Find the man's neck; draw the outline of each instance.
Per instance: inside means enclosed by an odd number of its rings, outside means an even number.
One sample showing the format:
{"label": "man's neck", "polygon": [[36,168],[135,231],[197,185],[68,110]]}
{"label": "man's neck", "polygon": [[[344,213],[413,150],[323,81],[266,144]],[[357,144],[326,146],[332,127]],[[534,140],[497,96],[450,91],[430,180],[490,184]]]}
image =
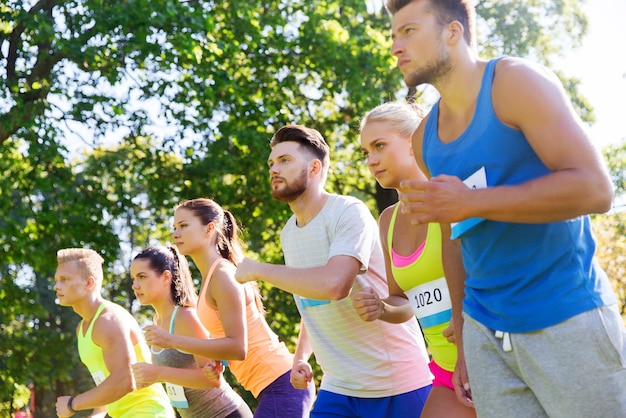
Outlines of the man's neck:
{"label": "man's neck", "polygon": [[468,108],[474,105],[482,84],[482,79],[486,62],[471,56],[458,57],[451,70],[443,79],[434,84],[441,96],[441,105],[445,107],[446,111],[456,114],[464,114]]}
{"label": "man's neck", "polygon": [[80,305],[74,306],[74,311],[82,318],[82,322],[80,325],[80,329],[81,335],[85,335],[94,318],[99,307],[104,301],[103,297],[99,296],[95,296],[87,298]]}
{"label": "man's neck", "polygon": [[88,322],[92,319],[96,312],[98,308],[104,301],[102,297],[98,295],[90,295],[84,299],[80,303],[73,306],[74,311],[85,321]]}
{"label": "man's neck", "polygon": [[296,218],[296,223],[298,227],[303,227],[306,225],[322,210],[328,199],[329,193],[322,189],[313,191],[311,188],[294,201],[289,204],[290,207]]}
{"label": "man's neck", "polygon": [[483,75],[485,70],[486,62],[468,58],[458,62],[449,73],[446,78],[436,85],[441,95],[441,99],[439,103],[438,132],[441,141],[448,143],[455,140],[467,129],[475,114],[478,96],[481,88]]}

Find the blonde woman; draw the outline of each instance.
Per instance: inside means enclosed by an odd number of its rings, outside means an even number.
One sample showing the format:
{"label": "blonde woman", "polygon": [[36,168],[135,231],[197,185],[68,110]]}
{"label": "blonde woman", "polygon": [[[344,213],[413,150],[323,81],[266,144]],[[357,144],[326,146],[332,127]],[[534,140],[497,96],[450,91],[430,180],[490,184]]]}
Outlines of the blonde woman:
{"label": "blonde woman", "polygon": [[[452,382],[452,376],[457,358],[457,347],[443,336],[443,330],[449,326],[451,315],[451,302],[444,274],[442,258],[442,246],[449,243],[448,235],[443,234],[438,223],[413,225],[410,215],[402,214],[400,204],[396,203],[382,211],[379,221],[380,237],[384,255],[390,296],[384,299],[372,292],[361,292],[353,296],[353,305],[363,320],[379,320],[395,323],[403,322],[415,315],[419,321],[432,357],[430,368],[434,376],[433,386],[422,412],[421,418],[447,417],[475,417],[474,409],[461,403],[457,400]],[[397,102],[389,102],[376,107],[365,115],[360,125],[360,142],[369,169],[382,188],[399,190],[401,180],[427,180],[414,159],[411,145],[412,137],[423,116],[421,109],[416,105]]]}

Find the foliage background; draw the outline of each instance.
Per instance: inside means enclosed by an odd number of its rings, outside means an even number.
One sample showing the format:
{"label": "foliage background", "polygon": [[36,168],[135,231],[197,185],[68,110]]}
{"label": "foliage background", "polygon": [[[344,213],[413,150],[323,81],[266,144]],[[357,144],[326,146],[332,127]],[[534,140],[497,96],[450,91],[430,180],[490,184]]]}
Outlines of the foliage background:
{"label": "foliage background", "polygon": [[[127,270],[133,255],[147,244],[168,242],[172,207],[180,200],[202,196],[213,197],[240,220],[249,256],[269,262],[282,263],[277,234],[290,213],[286,206],[271,199],[267,179],[268,138],[284,123],[300,123],[320,130],[332,147],[333,165],[327,186],[331,192],[355,195],[366,202],[375,215],[395,199],[394,194],[377,188],[362,162],[356,141],[359,116],[384,101],[400,99],[407,94],[390,52],[389,18],[378,0],[276,0],[226,1],[130,0],[106,2],[101,0],[5,0],[0,6],[0,226],[0,415],[7,415],[28,400],[25,385],[34,383],[37,416],[53,416],[56,395],[79,393],[91,387],[91,379],[77,357],[74,332],[78,315],[55,304],[52,282],[58,248],[84,245],[98,250],[106,260],[106,297],[126,306],[142,323],[150,311],[136,305]],[[557,0],[477,1],[480,54],[486,58],[504,54],[525,56],[548,65],[563,51],[579,46],[588,26],[579,1]],[[601,262],[611,277],[626,312],[624,213],[595,216]],[[269,324],[292,349],[295,345],[299,318],[291,296],[277,289],[263,286]],[[605,151],[619,194],[624,195],[625,144]],[[577,81],[558,71],[583,121],[594,122],[593,109],[577,89]],[[429,101],[429,89],[417,91],[418,101]],[[252,397],[239,387],[249,404],[254,405]]]}

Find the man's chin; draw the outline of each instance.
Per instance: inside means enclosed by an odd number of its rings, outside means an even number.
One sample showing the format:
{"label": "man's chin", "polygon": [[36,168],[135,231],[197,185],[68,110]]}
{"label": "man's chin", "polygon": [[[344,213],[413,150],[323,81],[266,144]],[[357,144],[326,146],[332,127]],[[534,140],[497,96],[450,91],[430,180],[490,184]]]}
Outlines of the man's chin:
{"label": "man's chin", "polygon": [[410,89],[414,89],[423,84],[425,84],[425,82],[421,82],[414,79],[415,78],[410,78],[410,75],[404,78],[405,85]]}
{"label": "man's chin", "polygon": [[271,195],[274,200],[286,203],[289,203],[293,200],[288,197],[280,193],[273,193],[272,191]]}
{"label": "man's chin", "polygon": [[403,72],[403,76],[405,84],[408,88],[414,89],[424,84],[429,84],[429,83],[422,75],[415,72]]}

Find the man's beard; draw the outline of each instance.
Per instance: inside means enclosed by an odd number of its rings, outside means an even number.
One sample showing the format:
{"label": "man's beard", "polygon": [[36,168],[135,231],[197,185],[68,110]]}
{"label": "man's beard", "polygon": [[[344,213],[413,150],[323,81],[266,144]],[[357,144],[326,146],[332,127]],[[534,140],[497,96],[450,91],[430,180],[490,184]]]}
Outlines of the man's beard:
{"label": "man's beard", "polygon": [[307,177],[307,173],[306,169],[303,169],[298,177],[290,184],[285,181],[281,189],[273,189],[271,193],[273,198],[278,201],[289,203],[294,201],[304,193],[306,189],[308,184]]}
{"label": "man's beard", "polygon": [[408,87],[416,87],[422,84],[430,84],[435,85],[449,73],[452,67],[449,55],[443,48],[439,48],[440,53],[435,61],[425,65],[425,66],[410,73],[405,76],[405,82]]}

